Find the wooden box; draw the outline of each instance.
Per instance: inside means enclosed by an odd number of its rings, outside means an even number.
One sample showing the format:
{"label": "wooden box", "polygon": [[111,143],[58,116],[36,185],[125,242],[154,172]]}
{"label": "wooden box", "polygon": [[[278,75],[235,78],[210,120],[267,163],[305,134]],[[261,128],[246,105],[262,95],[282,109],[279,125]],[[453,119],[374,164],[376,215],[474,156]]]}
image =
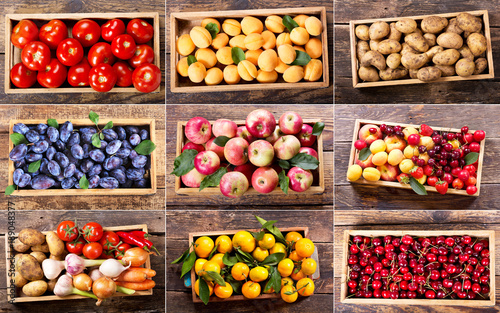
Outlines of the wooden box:
{"label": "wooden box", "polygon": [[[20,295],[21,289],[16,287],[11,283],[9,275],[9,268],[12,267],[10,257],[13,260],[16,251],[13,250],[9,241],[9,236],[5,236],[6,261],[7,285],[7,292],[8,302],[11,303],[37,302],[42,301],[67,300],[80,299],[88,299],[95,301],[94,299],[78,295],[71,295],[63,297],[59,297],[55,295],[48,295],[36,297],[22,296]],[[125,231],[140,230],[147,233],[148,229],[146,224],[141,224],[137,225],[130,225],[111,227],[103,227],[103,231]],[[153,289],[142,291],[136,291],[132,296],[144,296],[153,294]],[[151,269],[151,261],[149,255],[146,262],[144,265],[145,268]],[[118,292],[112,297],[123,296],[128,296],[128,295]],[[11,293],[11,288],[15,288],[16,295],[14,298]],[[45,234],[48,232],[41,232]],[[17,237],[18,233],[14,235]]]}
{"label": "wooden box", "polygon": [[[215,231],[211,232],[203,232],[189,233],[189,243],[195,242],[198,237],[205,236],[211,237],[215,243],[216,238],[221,235],[226,235],[231,236],[242,230],[243,229],[238,230]],[[280,230],[284,235],[288,232],[294,231],[299,233],[305,238],[309,238],[309,227],[290,227],[288,228],[280,228]],[[210,297],[209,302],[236,301],[245,300],[249,300],[242,295],[234,295],[226,299],[222,299],[214,295]],[[193,267],[191,271],[191,280],[192,298],[194,303],[203,303],[201,299],[196,295],[194,288],[194,284],[197,278],[197,276]],[[316,272],[308,277],[315,280],[320,278],[320,268],[319,264],[317,248],[315,248],[315,251],[311,257],[315,260],[317,264],[317,268]],[[268,294],[263,294],[263,293],[256,298],[256,300],[267,299],[278,299],[282,297],[278,294],[274,293]],[[249,230],[257,233],[260,229]],[[194,247],[192,245],[189,251],[194,251]]]}
{"label": "wooden box", "polygon": [[[314,194],[323,194],[325,187],[323,154],[323,136],[318,136],[315,144],[311,148],[315,149],[318,153],[318,157],[319,165],[317,169],[312,171],[314,178],[313,183],[310,188],[303,192],[298,193],[290,189],[287,192],[294,195],[303,194],[309,195]],[[210,187],[206,188],[201,191],[197,188],[193,188],[182,185],[181,178],[176,176],[175,181],[175,191],[177,194],[196,195],[198,194],[203,195],[222,195],[220,191],[219,187]],[[187,121],[179,121],[177,125],[177,135],[176,156],[180,156],[182,148],[188,141],[184,134],[184,131]],[[321,120],[311,119],[304,119],[303,123],[313,125]],[[245,195],[255,195],[260,193],[251,187],[245,193]],[[284,194],[278,185],[270,194]],[[239,120],[234,122],[239,126],[245,126],[245,120]],[[212,125],[216,121],[209,121]]]}
{"label": "wooden box", "polygon": [[[350,21],[349,27],[350,31],[351,57],[351,67],[352,71],[353,87],[357,88],[402,85],[428,83],[417,79],[401,79],[388,81],[364,82],[358,77],[358,72],[359,64],[356,53],[356,45],[358,40],[355,34],[355,30],[356,26],[364,24],[370,25],[371,24],[378,21],[384,21],[388,23],[396,22],[403,17],[389,18],[384,18]],[[488,68],[481,74],[468,77],[453,76],[447,77],[442,77],[433,82],[461,81],[468,80],[493,79],[495,77],[494,72],[493,57],[488,10],[479,10],[477,11],[472,11],[466,12],[476,16],[480,17],[483,23],[483,29],[487,42],[486,58],[488,62]],[[424,18],[430,16],[439,16],[447,18],[453,18],[464,12],[458,12],[454,13],[439,14],[416,16],[406,16],[417,21],[417,25]]]}
{"label": "wooden box", "polygon": [[[389,126],[394,126],[399,125],[403,127],[413,127],[419,130],[420,125],[405,124],[388,122],[356,119],[355,123],[353,137],[348,167],[354,164],[357,153],[354,143],[358,138],[358,134],[361,127],[366,124],[371,124],[378,125],[385,124]],[[472,195],[467,194],[466,189],[459,190],[455,189],[450,185],[447,194],[451,194],[477,197],[480,193],[480,187],[484,154],[485,140],[480,142],[480,149],[478,161],[477,178],[477,192]],[[375,182],[369,181],[361,178],[352,183],[364,184],[369,185],[390,187],[397,188],[412,189],[409,184],[402,184],[398,182],[392,182],[380,180]],[[439,131],[456,132],[460,132],[460,129],[447,128],[441,127],[435,127],[431,126],[433,130]],[[434,186],[424,185],[425,189],[432,192],[437,192]],[[469,130],[469,132],[474,132],[474,130]]]}
{"label": "wooden box", "polygon": [[[44,190],[22,189],[14,191],[11,195],[16,196],[59,196],[80,195],[84,196],[101,195],[115,195],[119,196],[128,195],[144,195],[155,194],[157,189],[156,170],[156,150],[150,154],[151,168],[145,172],[149,174],[150,188],[129,188],[105,189],[101,188],[87,189],[48,189]],[[150,139],[153,143],[158,144],[155,139],[155,119],[119,119],[113,121],[113,126],[139,126],[146,127],[150,135]],[[40,123],[46,123],[48,120],[10,120],[9,137],[13,132],[13,128],[16,123],[23,123],[27,125],[36,125]],[[71,120],[73,126],[78,127],[89,126],[94,127],[95,125],[88,119],[80,119],[76,120]],[[14,162],[9,159],[9,168],[8,185],[13,185],[13,173],[15,169]],[[101,130],[110,119],[104,119],[99,121],[99,126]],[[9,138],[9,152],[13,149],[14,145]]]}
{"label": "wooden box", "polygon": [[[90,86],[84,87],[72,87],[67,82],[58,88],[46,88],[36,84],[30,88],[18,88],[11,83],[10,76],[10,71],[15,64],[21,62],[21,50],[13,45],[10,40],[13,29],[18,22],[23,19],[27,19],[31,20],[39,27],[53,19],[58,19],[63,21],[68,27],[69,37],[71,37],[71,31],[74,24],[81,19],[91,19],[101,25],[111,19],[118,18],[123,20],[126,26],[131,19],[139,18],[144,20],[153,26],[154,32],[153,38],[148,44],[153,48],[155,57],[153,63],[160,68],[160,31],[159,12],[146,12],[120,13],[116,13],[72,13],[50,14],[5,14],[5,76],[4,81],[6,94],[19,93],[29,94],[32,93],[79,93],[96,92]],[[116,86],[109,92],[133,92],[140,93],[133,86],[127,87],[120,87]],[[159,87],[153,92],[159,92],[161,87]],[[85,48],[86,52],[89,49]],[[103,41],[101,37],[100,41]]]}
{"label": "wooden box", "polygon": [[[314,88],[323,88],[329,86],[328,46],[326,7],[303,7],[301,8],[265,9],[253,10],[223,11],[192,12],[172,13],[170,18],[171,22],[170,50],[171,54],[170,63],[171,87],[171,91],[181,93],[210,92],[250,90],[277,89]],[[264,23],[266,17],[270,15],[278,15],[282,17],[286,15],[293,17],[300,14],[305,14],[311,16],[315,16],[320,19],[323,25],[323,31],[320,37],[323,49],[321,59],[323,66],[323,75],[321,79],[315,82],[309,82],[287,83],[280,76],[276,83],[260,83],[255,80],[251,82],[240,81],[237,85],[228,85],[223,81],[220,85],[208,86],[204,82],[197,84],[192,82],[186,77],[182,77],[177,73],[176,64],[181,58],[176,49],[176,41],[181,35],[189,33],[193,26],[201,26],[201,21],[205,18],[213,18],[218,19],[222,26],[223,19],[232,18],[239,20],[246,16],[250,16],[257,17]]]}
{"label": "wooden box", "polygon": [[[346,230],[344,233],[343,248],[343,255],[341,279],[341,288],[340,299],[342,303],[350,304],[391,305],[425,305],[427,306],[436,305],[482,307],[495,305],[495,296],[496,292],[495,287],[495,231],[490,230],[472,231],[467,230],[439,231],[413,231],[363,230]],[[348,289],[347,284],[348,266],[347,262],[349,253],[348,243],[350,237],[357,235],[375,237],[385,236],[388,235],[400,237],[404,235],[419,236],[443,236],[466,235],[489,240],[490,262],[489,268],[490,270],[490,295],[489,299],[482,300],[424,299],[398,299],[368,298],[364,299],[358,298],[348,298]]]}

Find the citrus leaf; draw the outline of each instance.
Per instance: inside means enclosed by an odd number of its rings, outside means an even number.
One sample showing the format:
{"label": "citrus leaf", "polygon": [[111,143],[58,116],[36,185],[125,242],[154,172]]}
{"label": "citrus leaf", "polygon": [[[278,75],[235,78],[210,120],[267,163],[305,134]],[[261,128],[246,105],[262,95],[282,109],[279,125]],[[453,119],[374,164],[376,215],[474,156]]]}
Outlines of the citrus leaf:
{"label": "citrus leaf", "polygon": [[149,155],[156,149],[156,145],[150,140],[145,140],[141,142],[133,149],[139,154],[142,155]]}
{"label": "citrus leaf", "polygon": [[220,276],[220,274],[214,271],[206,271],[206,272],[218,285],[222,286],[226,286],[224,279]]}
{"label": "citrus leaf", "polygon": [[96,148],[100,148],[101,146],[101,139],[99,138],[99,134],[97,133],[95,134],[93,134],[91,138],[92,141],[92,145],[96,147]]}
{"label": "citrus leaf", "polygon": [[219,33],[219,29],[217,25],[218,24],[212,23],[208,23],[205,27],[210,33],[212,37],[212,39],[215,39],[217,34]]}
{"label": "citrus leaf", "polygon": [[245,60],[245,54],[241,48],[237,47],[233,47],[231,50],[231,54],[233,62],[237,65],[237,64],[243,60]]}
{"label": "citrus leaf", "polygon": [[464,158],[466,166],[474,163],[478,160],[479,154],[480,153],[474,152],[469,152]]}
{"label": "citrus leaf", "polygon": [[188,59],[188,66],[190,66],[192,64],[197,62],[197,60],[195,56],[191,55],[189,55],[187,61]]}
{"label": "citrus leaf", "polygon": [[170,263],[173,264],[178,264],[184,261],[187,257],[189,253],[190,248],[189,250],[189,247],[188,249],[184,251],[182,255],[177,259]]}
{"label": "citrus leaf", "polygon": [[37,161],[30,164],[28,168],[28,172],[31,173],[36,173],[39,169],[41,165],[41,159]]}
{"label": "citrus leaf", "polygon": [[294,28],[299,27],[298,23],[291,18],[290,16],[286,15],[285,15],[282,20],[283,25],[291,32]]}
{"label": "citrus leaf", "polygon": [[317,136],[321,135],[322,132],[325,126],[326,125],[322,122],[316,122],[313,127],[313,135]]}
{"label": "citrus leaf", "polygon": [[290,169],[290,163],[286,160],[281,160],[281,158],[278,162],[278,165],[283,169]]}
{"label": "citrus leaf", "polygon": [[255,260],[252,255],[249,254],[245,252],[238,248],[237,250],[236,248],[236,253],[237,255],[240,254],[244,261],[250,263],[254,263]]}
{"label": "citrus leaf", "polygon": [[181,274],[180,278],[182,278],[186,273],[190,272],[195,263],[196,257],[196,255],[194,251],[191,251],[185,261],[183,262]]}
{"label": "citrus leaf", "polygon": [[225,136],[219,136],[214,139],[213,143],[221,147],[224,147],[227,142],[228,140],[229,142],[230,138]]}
{"label": "citrus leaf", "polygon": [[16,185],[9,185],[5,190],[5,195],[7,196],[13,193],[16,189]]}
{"label": "citrus leaf", "polygon": [[289,181],[290,180],[288,176],[287,177],[284,170],[280,172],[278,176],[279,178],[279,184],[282,191],[287,195],[288,195]]}
{"label": "citrus leaf", "polygon": [[105,126],[103,129],[111,129],[113,126],[113,122],[111,121],[109,121]]}
{"label": "citrus leaf", "polygon": [[262,240],[265,234],[265,231],[261,230],[263,231],[257,232],[251,232],[251,233],[255,239],[255,240],[259,241]]}
{"label": "citrus leaf", "polygon": [[59,125],[56,119],[48,119],[47,121],[47,125],[54,128],[58,129],[59,127]]}
{"label": "citrus leaf", "polygon": [[419,195],[427,195],[427,192],[424,186],[417,180],[413,177],[410,177],[410,185],[413,190]]}
{"label": "citrus leaf", "polygon": [[311,60],[311,57],[305,52],[299,50],[295,50],[296,52],[296,56],[295,60],[289,65],[295,65],[304,66],[308,64]]}
{"label": "citrus leaf", "polygon": [[26,140],[25,136],[19,133],[12,133],[10,136],[10,138],[14,145],[16,146],[20,144],[26,144],[30,143]]}
{"label": "citrus leaf", "polygon": [[304,153],[299,153],[289,160],[291,165],[292,166],[301,168],[305,170],[313,170],[318,168],[319,162],[316,158],[308,154]]}
{"label": "citrus leaf", "polygon": [[236,257],[232,256],[231,257],[227,251],[222,258],[223,264],[224,264],[229,267],[231,267],[235,265],[238,261]]}
{"label": "citrus leaf", "polygon": [[227,173],[227,168],[225,167],[220,167],[220,168],[216,170],[216,172],[205,177],[202,181],[200,185],[199,191],[203,190],[205,188],[210,187],[214,187],[218,186],[223,175]]}
{"label": "citrus leaf", "polygon": [[207,283],[205,280],[200,278],[199,281],[199,296],[200,298],[206,306],[208,304],[210,295],[210,291]]}
{"label": "citrus leaf", "polygon": [[183,152],[177,157],[176,158],[174,162],[174,168],[171,174],[173,174],[179,177],[186,174],[191,171],[194,167],[194,159],[195,157],[198,153],[198,151],[194,149],[188,149]]}
{"label": "citrus leaf", "polygon": [[242,282],[236,281],[229,281],[229,284],[232,286],[234,294],[241,294],[241,292]]}
{"label": "citrus leaf", "polygon": [[265,286],[264,291],[265,292],[269,291],[269,290],[274,287],[272,286],[274,285],[272,279],[272,277],[275,271],[276,271],[275,268],[271,268],[270,271],[269,275],[270,279],[267,282]]}
{"label": "citrus leaf", "polygon": [[271,226],[277,222],[276,220],[271,220],[273,221],[268,221],[262,225],[262,227],[267,229],[267,228]]}
{"label": "citrus leaf", "polygon": [[275,292],[277,294],[280,292],[281,288],[281,276],[278,270],[274,267],[271,268],[274,268],[274,271],[271,276],[270,281],[272,281]]}
{"label": "citrus leaf", "polygon": [[[272,225],[265,228],[274,235],[278,240],[279,241],[286,245],[287,244],[285,239],[283,235],[279,229],[276,226]],[[267,221],[255,215],[254,215],[259,222],[263,227],[267,222]]]}
{"label": "citrus leaf", "polygon": [[261,265],[267,265],[272,266],[276,265],[285,257],[285,253],[273,253],[275,254],[271,254],[264,259],[260,264]]}
{"label": "citrus leaf", "polygon": [[90,111],[89,115],[89,119],[97,126],[99,121],[99,115],[96,113],[92,111]]}
{"label": "citrus leaf", "polygon": [[208,260],[210,260],[214,254],[216,252],[219,245],[219,242],[216,246],[215,244],[214,246],[210,253],[208,257]]}
{"label": "citrus leaf", "polygon": [[361,150],[360,151],[358,155],[358,160],[363,161],[365,161],[371,154],[370,148],[366,147]]}
{"label": "citrus leaf", "polygon": [[79,181],[79,185],[81,189],[88,189],[89,187],[89,182],[86,177],[85,174],[84,177],[83,175]]}

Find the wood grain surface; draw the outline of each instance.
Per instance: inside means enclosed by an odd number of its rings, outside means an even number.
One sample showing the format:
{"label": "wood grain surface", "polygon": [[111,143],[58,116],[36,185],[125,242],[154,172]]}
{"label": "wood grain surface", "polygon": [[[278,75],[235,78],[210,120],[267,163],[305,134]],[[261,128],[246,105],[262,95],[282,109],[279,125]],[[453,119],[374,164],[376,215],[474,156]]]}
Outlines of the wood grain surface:
{"label": "wood grain surface", "polygon": [[[79,211],[43,211],[15,211],[15,226],[17,232],[28,227],[43,231],[55,230],[59,222],[65,220],[73,220],[77,218],[79,223],[86,223],[92,221],[98,222],[105,226],[117,226],[135,224],[147,224],[149,233],[153,235],[150,239],[163,256],[151,256],[152,267],[157,273],[153,279],[156,285],[151,296],[129,297],[119,297],[107,299],[100,307],[95,306],[95,300],[89,299],[66,301],[50,301],[42,303],[24,303],[14,305],[7,303],[6,268],[6,261],[0,262],[0,312],[7,312],[66,312],[164,312],[165,304],[165,218],[164,211],[152,211],[146,214],[142,212],[118,211],[95,211],[91,212]],[[0,260],[5,260],[5,236],[8,230],[7,217],[12,216],[7,214],[6,210],[1,210],[0,219],[5,222],[0,223]]]}
{"label": "wood grain surface", "polygon": [[55,93],[49,94],[12,94],[6,95],[3,88],[4,84],[4,76],[0,74],[0,103],[7,104],[45,103],[49,104],[88,103],[109,103],[113,104],[122,103],[131,103],[135,104],[142,103],[165,103],[165,39],[165,1],[161,0],[147,0],[138,2],[133,0],[113,0],[109,1],[83,0],[62,1],[54,0],[49,0],[41,2],[7,0],[0,2],[0,11],[3,13],[0,17],[0,72],[4,74],[5,68],[5,14],[40,13],[95,13],[118,12],[158,12],[160,16],[160,68],[163,74],[161,88],[160,92],[147,94],[139,93],[91,93],[59,94]]}
{"label": "wood grain surface", "polygon": [[[237,209],[237,206],[260,206],[264,208],[275,205],[288,207],[296,206],[296,208],[325,205],[328,210],[333,202],[333,106],[318,106],[314,105],[304,106],[279,106],[258,106],[260,108],[269,110],[277,119],[286,111],[294,111],[300,114],[302,118],[321,118],[326,125],[323,132],[325,172],[325,192],[320,195],[303,195],[299,194],[293,195],[266,195],[262,194],[252,195],[244,195],[240,198],[233,199],[225,197],[221,194],[215,195],[179,195],[175,193],[174,186],[175,176],[170,174],[166,175],[167,193],[167,210],[173,205],[196,209],[200,209],[200,204],[205,208],[212,207],[216,209]],[[209,120],[215,120],[221,118],[233,120],[243,120],[255,107],[209,105],[205,106],[187,105],[167,105],[167,133],[166,137],[167,165],[166,173],[172,173],[175,156],[177,121],[185,121],[197,116],[201,116]]]}
{"label": "wood grain surface", "polygon": [[[167,261],[167,312],[292,312],[333,312],[333,235],[332,231],[333,221],[333,211],[250,211],[246,211],[168,211],[166,215],[167,221],[167,244],[168,250]],[[185,287],[182,279],[180,279],[181,269],[181,264],[169,264],[185,251],[189,247],[188,232],[199,232],[238,229],[253,229],[261,227],[253,215],[259,216],[267,220],[278,220],[275,225],[279,228],[286,227],[300,227],[305,226],[309,227],[310,238],[318,248],[321,278],[315,282],[315,290],[314,295],[307,297],[301,297],[294,303],[288,304],[279,299],[265,300],[255,300],[209,303],[208,306],[192,303],[191,290]]]}
{"label": "wood grain surface", "polygon": [[[444,210],[431,210],[423,211],[405,210],[403,215],[400,210],[358,210],[352,211],[336,210],[334,219],[334,242],[335,312],[427,312],[498,312],[500,308],[499,299],[499,287],[500,277],[499,273],[500,265],[496,264],[496,306],[487,308],[477,308],[454,306],[441,306],[379,305],[363,305],[341,304],[340,299],[341,273],[343,250],[342,246],[345,230],[461,230],[495,230],[496,247],[499,243],[498,233],[499,235],[500,215],[497,211],[475,210],[448,211]],[[496,254],[497,259],[500,253],[497,249]]]}
{"label": "wood grain surface", "polygon": [[[335,210],[368,209],[407,209],[458,210],[473,209],[496,210],[500,205],[500,199],[497,195],[497,189],[500,183],[498,166],[496,161],[500,153],[500,128],[497,122],[500,111],[500,106],[478,105],[374,105],[336,105],[335,110],[335,128],[336,132],[335,143]],[[357,118],[419,125],[424,123],[430,126],[457,128],[467,125],[472,129],[482,129],[486,131],[485,151],[481,187],[481,193],[479,197],[471,197],[430,193],[426,196],[420,196],[410,190],[354,184],[349,183],[346,178],[355,120]]]}
{"label": "wood grain surface", "polygon": [[495,72],[500,71],[500,65],[497,61],[500,56],[500,15],[498,11],[500,0],[495,0],[484,2],[468,1],[426,0],[415,2],[396,1],[386,0],[373,2],[368,0],[353,1],[345,0],[337,0],[335,6],[335,97],[335,103],[341,104],[348,103],[370,104],[375,103],[427,103],[431,104],[442,103],[500,103],[500,96],[497,91],[500,85],[498,78],[486,80],[453,82],[444,82],[414,85],[366,88],[356,89],[352,87],[352,82],[349,31],[349,20],[399,17],[478,10],[489,10],[489,14]]}
{"label": "wood grain surface", "polygon": [[0,158],[0,207],[5,208],[8,200],[15,202],[19,210],[57,209],[72,210],[163,210],[165,206],[165,111],[165,105],[115,105],[111,106],[99,105],[69,105],[63,106],[49,105],[43,106],[9,105],[0,107],[0,146],[8,147],[9,138],[8,134],[9,120],[14,119],[46,119],[51,118],[56,119],[60,122],[73,119],[87,119],[91,110],[99,114],[101,119],[125,118],[155,118],[156,131],[157,159],[157,191],[155,195],[137,196],[70,196],[48,197],[21,197],[5,196],[4,193],[7,186],[8,168],[8,148],[1,149]]}
{"label": "wood grain surface", "polygon": [[280,1],[274,1],[270,2],[261,0],[253,1],[218,1],[202,2],[194,0],[182,1],[184,0],[169,0],[166,11],[167,15],[166,37],[166,42],[170,43],[170,28],[169,21],[170,13],[175,12],[187,12],[237,10],[285,8],[326,6],[328,25],[328,41],[330,84],[329,88],[313,89],[271,90],[206,93],[200,94],[170,93],[170,79],[168,73],[170,73],[170,48],[168,44],[166,49],[167,57],[166,73],[167,95],[167,103],[172,104],[178,104],[182,103],[189,104],[237,104],[258,103],[262,104],[293,103],[300,103],[309,104],[313,103],[328,104],[333,103],[333,2],[329,0],[313,0],[305,2],[298,0]]}

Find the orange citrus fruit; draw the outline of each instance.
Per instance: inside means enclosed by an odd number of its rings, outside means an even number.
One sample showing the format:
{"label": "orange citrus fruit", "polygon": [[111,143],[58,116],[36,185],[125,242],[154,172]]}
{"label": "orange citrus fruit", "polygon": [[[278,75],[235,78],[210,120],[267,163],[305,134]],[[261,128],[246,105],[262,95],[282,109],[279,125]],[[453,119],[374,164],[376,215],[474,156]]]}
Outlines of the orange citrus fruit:
{"label": "orange citrus fruit", "polygon": [[313,294],[315,289],[314,282],[309,278],[301,278],[297,283],[297,287],[298,293],[302,296],[309,296]]}
{"label": "orange citrus fruit", "polygon": [[214,290],[216,296],[223,299],[229,298],[232,294],[233,293],[233,289],[231,285],[227,282],[226,281],[226,286],[221,286],[217,284],[215,285]]}
{"label": "orange citrus fruit", "polygon": [[[201,279],[197,279],[194,286],[195,290],[195,292],[199,297],[199,280]],[[209,286],[210,296],[213,294],[214,286],[213,288],[213,283],[211,282],[207,282],[208,288]]]}
{"label": "orange citrus fruit", "polygon": [[242,293],[246,298],[251,299],[255,298],[259,296],[261,291],[261,287],[259,283],[251,281],[247,281],[247,282],[243,284],[242,289]]}
{"label": "orange citrus fruit", "polygon": [[232,242],[229,236],[225,235],[221,235],[216,239],[215,244],[217,247],[217,251],[220,253],[224,254],[227,252],[231,252],[233,248],[232,243]]}
{"label": "orange citrus fruit", "polygon": [[203,277],[207,282],[212,281],[213,281],[213,278],[207,273],[205,272],[212,271],[217,272],[219,275],[221,269],[219,265],[216,261],[208,261],[204,263],[202,267],[202,270],[199,275]]}
{"label": "orange citrus fruit", "polygon": [[217,262],[219,266],[221,269],[225,267],[226,265],[224,264],[222,259],[224,255],[223,253],[218,253],[214,255],[213,256],[210,260],[211,261]]}
{"label": "orange citrus fruit", "polygon": [[275,243],[275,245],[269,250],[270,254],[279,253],[284,253],[286,258],[287,253],[286,252],[286,246],[281,243]]}
{"label": "orange citrus fruit", "polygon": [[275,242],[275,238],[272,234],[266,233],[262,239],[263,240],[259,240],[258,243],[259,247],[263,249],[270,249],[274,246]]}
{"label": "orange citrus fruit", "polygon": [[250,269],[249,268],[245,263],[239,262],[232,267],[231,272],[232,277],[236,280],[239,281],[245,280],[248,277]]}
{"label": "orange citrus fruit", "polygon": [[298,295],[297,291],[293,285],[286,285],[281,288],[281,296],[284,301],[290,303],[292,303],[296,301],[298,297]]}
{"label": "orange citrus fruit", "polygon": [[293,231],[288,233],[287,233],[285,237],[285,240],[290,243],[293,249],[293,247],[297,241],[303,238],[303,237],[300,233]]}
{"label": "orange citrus fruit", "polygon": [[265,280],[268,278],[269,274],[267,269],[261,266],[258,266],[250,270],[250,272],[249,276],[252,281],[256,282],[260,282]]}
{"label": "orange citrus fruit", "polygon": [[285,258],[278,263],[278,272],[280,273],[281,277],[287,277],[291,275],[293,271],[294,267],[294,264],[292,260],[288,258]]}
{"label": "orange citrus fruit", "polygon": [[239,248],[243,251],[249,253],[250,253],[255,249],[256,245],[255,239],[252,235],[252,234],[247,231],[239,231],[234,235],[232,239],[232,243],[234,248]]}
{"label": "orange citrus fruit", "polygon": [[289,277],[283,277],[281,280],[281,286],[283,287],[285,285],[292,285],[293,287],[294,283],[293,280]]}
{"label": "orange citrus fruit", "polygon": [[256,261],[257,260],[259,262],[265,261],[263,260],[269,255],[269,251],[260,247],[256,247],[254,251],[253,250],[252,255]]}
{"label": "orange citrus fruit", "polygon": [[200,258],[195,261],[195,273],[198,274],[199,274],[200,271],[202,271],[203,264],[207,262],[207,260],[202,258]]}
{"label": "orange citrus fruit", "polygon": [[303,239],[298,240],[296,244],[295,245],[295,249],[300,257],[304,257],[305,258],[310,257],[313,253],[315,248],[314,244],[311,240],[307,238],[303,238]]}
{"label": "orange citrus fruit", "polygon": [[305,277],[307,276],[301,271],[297,271],[299,272],[295,273],[295,268],[294,271],[290,276],[294,281],[297,281]]}
{"label": "orange citrus fruit", "polygon": [[292,260],[297,262],[302,260],[303,258],[298,255],[296,250],[294,250],[290,253],[289,258]]}
{"label": "orange citrus fruit", "polygon": [[311,275],[315,273],[317,268],[317,264],[316,261],[310,258],[306,258],[302,260],[301,267],[301,271],[306,275]]}
{"label": "orange citrus fruit", "polygon": [[212,239],[211,238],[206,236],[203,236],[198,238],[195,242],[194,249],[197,256],[201,258],[207,258],[214,247],[214,243]]}

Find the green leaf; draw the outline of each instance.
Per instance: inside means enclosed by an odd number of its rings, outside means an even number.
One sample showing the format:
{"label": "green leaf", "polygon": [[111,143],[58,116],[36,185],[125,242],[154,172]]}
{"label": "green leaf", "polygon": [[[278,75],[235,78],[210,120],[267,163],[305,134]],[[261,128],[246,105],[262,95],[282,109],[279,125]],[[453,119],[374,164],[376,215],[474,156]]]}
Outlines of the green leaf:
{"label": "green leaf", "polygon": [[96,113],[92,111],[90,111],[89,115],[89,119],[97,126],[99,121],[99,115]]}
{"label": "green leaf", "polygon": [[284,170],[280,172],[278,176],[279,178],[279,184],[281,189],[284,193],[288,195],[289,181],[289,177],[287,176],[286,175]]}
{"label": "green leaf", "polygon": [[287,160],[283,160],[279,159],[278,164],[282,169],[290,169],[290,164]]}
{"label": "green leaf", "polygon": [[268,229],[267,228],[273,225],[278,221],[274,220],[272,221],[267,221],[263,226],[262,224],[262,228]]}
{"label": "green leaf", "polygon": [[145,140],[141,142],[133,149],[139,154],[142,155],[149,155],[156,149],[156,145],[150,140]]}
{"label": "green leaf", "polygon": [[238,281],[229,281],[229,284],[232,286],[233,290],[233,294],[241,294],[241,292],[242,282]]}
{"label": "green leaf", "polygon": [[200,278],[199,281],[199,296],[200,298],[206,306],[208,304],[210,295],[210,291],[207,283],[205,280]]}
{"label": "green leaf", "polygon": [[194,149],[188,149],[183,152],[177,157],[176,158],[174,162],[174,168],[171,174],[173,174],[179,177],[186,174],[194,168],[194,159],[195,157],[198,153],[198,151]]}
{"label": "green leaf", "polygon": [[367,147],[366,147],[361,150],[360,151],[358,155],[358,160],[363,161],[364,161],[372,154],[369,148]]}
{"label": "green leaf", "polygon": [[105,126],[103,129],[111,129],[113,126],[113,122],[111,121],[109,121]]}
{"label": "green leaf", "polygon": [[20,144],[29,144],[29,143],[26,139],[24,135],[17,133],[12,133],[10,136],[10,138],[14,145],[16,146]]}
{"label": "green leaf", "polygon": [[28,172],[30,173],[34,173],[38,171],[41,165],[41,159],[37,161],[30,164],[29,163]]}
{"label": "green leaf", "polygon": [[200,185],[199,191],[203,190],[205,188],[210,187],[214,187],[218,186],[223,175],[227,173],[227,168],[225,167],[220,167],[220,168],[216,170],[216,172],[205,177],[202,181]]}
{"label": "green leaf", "polygon": [[244,258],[243,260],[243,257],[237,253],[236,254],[235,256],[238,262],[246,262]]}
{"label": "green leaf", "polygon": [[316,158],[308,154],[304,153],[299,153],[289,160],[291,165],[295,167],[299,167],[305,170],[313,170],[318,168],[319,162]]}
{"label": "green leaf", "polygon": [[243,60],[245,60],[245,54],[241,48],[237,47],[233,47],[231,50],[231,54],[233,62],[237,65],[237,64]]}
{"label": "green leaf", "polygon": [[218,285],[222,286],[226,286],[224,279],[220,276],[220,274],[214,271],[206,271],[206,272]]}
{"label": "green leaf", "polygon": [[299,50],[295,50],[296,52],[296,56],[295,60],[289,65],[295,65],[304,66],[308,64],[311,60],[311,57],[305,52]]}
{"label": "green leaf", "polygon": [[92,141],[92,145],[96,147],[96,148],[100,148],[101,146],[101,139],[99,138],[99,134],[97,133],[95,134],[93,134],[91,138]]}
{"label": "green leaf", "polygon": [[173,264],[178,264],[184,261],[187,257],[189,253],[190,248],[189,250],[189,247],[188,249],[184,251],[182,255],[177,259],[170,263]]}
{"label": "green leaf", "polygon": [[229,267],[231,267],[235,265],[238,261],[236,257],[232,256],[231,257],[227,251],[222,258],[223,264],[224,264]]}
{"label": "green leaf", "polygon": [[89,187],[89,182],[86,177],[85,174],[84,177],[83,175],[79,181],[79,185],[81,189],[88,189]]}
{"label": "green leaf", "polygon": [[104,134],[103,133],[99,133],[99,136],[100,140],[104,140],[105,138]]}
{"label": "green leaf", "polygon": [[[283,235],[279,229],[276,226],[272,225],[266,228],[266,229],[274,235],[278,241],[279,241],[286,245],[287,244],[285,239]],[[264,226],[267,222],[267,221],[255,215],[254,215],[261,225]]]}
{"label": "green leaf", "polygon": [[9,185],[5,190],[5,195],[7,196],[13,193],[16,189],[16,185]]}
{"label": "green leaf", "polygon": [[218,24],[212,23],[208,23],[205,27],[210,33],[212,37],[212,39],[215,39],[217,34],[219,33],[219,29],[217,25]]}
{"label": "green leaf", "polygon": [[267,265],[272,266],[276,265],[282,260],[285,258],[285,253],[273,253],[275,254],[271,254],[264,259],[260,264],[261,265]]}
{"label": "green leaf", "polygon": [[326,125],[322,122],[316,122],[314,126],[313,127],[313,135],[317,136],[321,135],[322,132],[325,126]]}
{"label": "green leaf", "polygon": [[59,128],[59,125],[56,119],[48,119],[47,121],[47,125],[57,129]]}
{"label": "green leaf", "polygon": [[250,263],[254,263],[255,261],[255,260],[252,255],[249,254],[245,252],[238,248],[237,250],[236,248],[236,252],[237,256],[238,254],[243,258],[244,262]]}
{"label": "green leaf", "polygon": [[189,55],[187,60],[188,62],[188,66],[190,66],[192,64],[197,62],[197,60],[195,56],[191,55]]}
{"label": "green leaf", "polygon": [[257,232],[251,232],[252,236],[254,237],[256,241],[258,241],[262,240],[265,234],[265,231],[261,230],[263,231]]}
{"label": "green leaf", "polygon": [[274,275],[275,268],[271,268],[270,271],[269,275],[270,279],[267,282],[265,286],[263,291],[266,292],[270,290],[273,286],[274,285],[271,278],[272,278],[273,273]]}
{"label": "green leaf", "polygon": [[210,260],[217,250],[217,249],[219,245],[219,244],[215,245],[214,246],[210,253],[208,257],[208,260]]}
{"label": "green leaf", "polygon": [[186,273],[190,272],[195,263],[196,259],[196,255],[194,249],[193,251],[189,253],[188,257],[186,259],[183,263],[182,267],[181,276],[180,275],[181,279]]}
{"label": "green leaf", "polygon": [[225,145],[231,138],[224,136],[219,136],[214,139],[213,143],[221,147],[224,147]]}
{"label": "green leaf", "polygon": [[469,152],[464,158],[466,166],[474,163],[478,160],[479,154],[480,153],[474,152]]}
{"label": "green leaf", "polygon": [[285,27],[291,32],[294,28],[299,27],[298,23],[291,18],[290,16],[286,15],[283,18],[282,22]]}
{"label": "green leaf", "polygon": [[427,195],[427,192],[424,186],[413,177],[410,177],[410,185],[413,190],[419,195]]}

